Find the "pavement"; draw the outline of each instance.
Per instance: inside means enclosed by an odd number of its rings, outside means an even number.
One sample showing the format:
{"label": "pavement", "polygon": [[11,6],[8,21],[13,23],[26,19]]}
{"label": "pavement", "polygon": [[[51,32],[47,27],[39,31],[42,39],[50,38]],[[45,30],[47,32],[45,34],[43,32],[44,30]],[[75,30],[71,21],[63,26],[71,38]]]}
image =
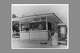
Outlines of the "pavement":
{"label": "pavement", "polygon": [[15,49],[20,48],[66,48],[66,46],[62,45],[57,46],[59,45],[52,45],[52,41],[48,41],[47,40],[48,44],[41,44],[39,43],[43,41],[35,40],[22,39],[24,40],[20,39],[13,39],[13,37],[11,42],[12,46],[11,44],[12,48],[17,48]]}

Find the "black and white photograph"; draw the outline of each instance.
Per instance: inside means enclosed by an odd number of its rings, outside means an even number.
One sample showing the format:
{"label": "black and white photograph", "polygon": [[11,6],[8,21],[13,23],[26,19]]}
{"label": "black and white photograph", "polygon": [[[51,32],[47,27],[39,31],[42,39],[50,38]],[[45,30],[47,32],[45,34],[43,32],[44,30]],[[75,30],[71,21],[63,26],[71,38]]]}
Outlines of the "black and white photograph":
{"label": "black and white photograph", "polygon": [[11,48],[14,49],[69,49],[69,4],[11,4]]}

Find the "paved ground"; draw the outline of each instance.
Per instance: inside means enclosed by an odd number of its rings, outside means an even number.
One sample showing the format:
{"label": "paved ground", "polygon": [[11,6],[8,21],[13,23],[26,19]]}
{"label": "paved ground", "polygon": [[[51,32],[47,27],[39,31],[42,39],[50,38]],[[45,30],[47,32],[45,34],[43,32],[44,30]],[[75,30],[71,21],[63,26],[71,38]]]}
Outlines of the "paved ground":
{"label": "paved ground", "polygon": [[52,42],[51,41],[47,42],[50,44],[44,45],[39,43],[42,41],[34,41],[28,40],[24,40],[16,39],[18,40],[12,39],[12,48],[62,48],[66,46],[61,45],[63,46],[55,46],[57,45],[52,46]]}

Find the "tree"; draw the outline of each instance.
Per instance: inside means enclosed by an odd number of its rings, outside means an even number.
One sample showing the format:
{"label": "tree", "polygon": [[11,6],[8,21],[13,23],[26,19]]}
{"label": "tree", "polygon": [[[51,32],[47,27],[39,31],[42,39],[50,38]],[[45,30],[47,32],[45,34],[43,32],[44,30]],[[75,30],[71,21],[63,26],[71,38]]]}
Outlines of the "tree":
{"label": "tree", "polygon": [[14,13],[12,16],[12,18],[16,18],[17,17]]}

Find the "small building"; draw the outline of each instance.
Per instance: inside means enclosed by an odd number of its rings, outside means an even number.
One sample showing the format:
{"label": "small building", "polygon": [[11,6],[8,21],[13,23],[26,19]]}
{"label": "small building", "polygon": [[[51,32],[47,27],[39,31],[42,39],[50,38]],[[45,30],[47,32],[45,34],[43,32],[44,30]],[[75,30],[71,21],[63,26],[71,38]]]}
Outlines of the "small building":
{"label": "small building", "polygon": [[17,30],[13,30],[16,32],[13,32],[13,34],[18,33],[19,38],[22,39],[33,40],[46,41],[51,41],[52,39],[52,35],[53,37],[55,32],[58,34],[57,39],[58,37],[58,41],[63,39],[63,40],[67,39],[67,28],[66,24],[64,24],[62,20],[58,17],[54,14],[56,13],[48,13],[46,14],[42,14],[36,15],[26,16],[18,18],[13,18],[12,21],[12,26],[14,26],[17,22],[18,27],[17,25],[18,29],[18,32]]}

